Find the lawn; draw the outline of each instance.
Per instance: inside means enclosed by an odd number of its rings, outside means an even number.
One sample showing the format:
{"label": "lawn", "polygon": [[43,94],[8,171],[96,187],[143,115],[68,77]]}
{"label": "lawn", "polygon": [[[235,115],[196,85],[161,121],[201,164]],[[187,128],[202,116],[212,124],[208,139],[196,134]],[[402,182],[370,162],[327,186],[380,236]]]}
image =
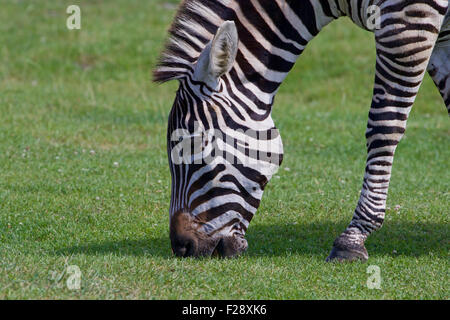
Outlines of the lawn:
{"label": "lawn", "polygon": [[[397,149],[385,225],[366,242],[370,257],[368,263],[330,264],[324,262],[334,239],[350,221],[362,182],[365,163],[365,132],[374,76],[374,35],[354,27],[346,18],[332,23],[310,44],[281,88],[276,100],[273,117],[283,137],[285,157],[282,167],[267,187],[262,203],[247,232],[249,248],[245,255],[236,259],[177,259],[171,252],[168,231],[169,217],[170,176],[166,153],[166,124],[177,83],[156,85],[151,82],[151,71],[163,46],[167,29],[173,17],[176,1],[161,0],[67,1],[0,1],[0,299],[192,299],[449,299],[450,122],[440,95],[427,75],[411,114],[406,135]],[[81,5],[82,30],[67,30],[66,25],[66,6]],[[81,290],[71,290],[66,286],[68,265],[77,265],[81,272]],[[381,289],[367,289],[369,265],[379,266],[381,271]]]}

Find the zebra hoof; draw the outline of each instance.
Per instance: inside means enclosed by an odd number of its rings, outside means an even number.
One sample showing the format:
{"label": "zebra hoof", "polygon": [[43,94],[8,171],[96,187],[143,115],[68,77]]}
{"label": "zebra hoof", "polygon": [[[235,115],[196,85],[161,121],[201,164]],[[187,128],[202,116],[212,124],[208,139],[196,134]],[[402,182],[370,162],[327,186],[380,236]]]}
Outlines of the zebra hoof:
{"label": "zebra hoof", "polygon": [[364,262],[368,260],[368,253],[363,243],[361,244],[352,243],[348,241],[342,237],[338,237],[334,242],[333,247],[329,255],[326,259],[326,262],[349,262],[356,261],[360,260],[360,261]]}

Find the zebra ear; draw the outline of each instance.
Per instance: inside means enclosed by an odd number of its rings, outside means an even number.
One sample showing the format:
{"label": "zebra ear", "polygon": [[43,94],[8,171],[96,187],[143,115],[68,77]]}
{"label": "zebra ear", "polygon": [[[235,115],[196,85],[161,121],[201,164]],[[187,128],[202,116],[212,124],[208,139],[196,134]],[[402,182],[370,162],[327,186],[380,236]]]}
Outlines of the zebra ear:
{"label": "zebra ear", "polygon": [[234,21],[225,21],[218,29],[213,39],[202,52],[199,57],[194,72],[194,76],[195,80],[204,82],[209,86],[213,88],[217,87],[219,78],[223,75],[230,71],[234,63],[236,57],[238,46],[238,36],[236,27]]}

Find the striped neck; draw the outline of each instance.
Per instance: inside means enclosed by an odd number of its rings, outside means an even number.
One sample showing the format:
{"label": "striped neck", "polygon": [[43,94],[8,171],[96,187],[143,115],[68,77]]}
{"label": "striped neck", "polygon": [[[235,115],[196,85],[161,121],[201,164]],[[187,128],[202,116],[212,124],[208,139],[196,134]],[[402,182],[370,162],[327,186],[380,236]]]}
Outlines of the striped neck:
{"label": "striped neck", "polygon": [[[154,81],[163,82],[188,76],[192,76],[195,64],[201,52],[213,37],[218,27],[226,20],[235,21],[239,35],[239,48],[234,67],[223,79],[225,85],[236,88],[248,97],[258,108],[266,111],[271,108],[274,97],[279,87],[310,40],[316,36],[322,28],[335,19],[346,14],[354,15],[349,8],[348,0],[305,0],[301,1],[287,0],[264,1],[260,0],[220,0],[216,1],[196,0],[185,0],[181,5],[170,31],[170,36],[157,68],[154,73]],[[371,0],[362,0],[361,9],[367,6]],[[356,16],[361,16],[362,9]]]}

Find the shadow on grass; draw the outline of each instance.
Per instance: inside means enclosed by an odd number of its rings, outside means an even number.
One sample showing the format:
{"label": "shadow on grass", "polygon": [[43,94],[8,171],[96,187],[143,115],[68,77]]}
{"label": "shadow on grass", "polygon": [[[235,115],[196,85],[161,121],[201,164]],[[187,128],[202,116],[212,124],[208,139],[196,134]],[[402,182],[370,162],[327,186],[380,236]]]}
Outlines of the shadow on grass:
{"label": "shadow on grass", "polygon": [[[261,256],[265,255],[278,256],[290,254],[298,254],[310,256],[322,256],[324,260],[329,255],[334,239],[347,227],[347,222],[335,223],[303,223],[284,225],[277,224],[273,225],[260,225],[250,226],[246,237],[250,247],[246,255],[253,256]],[[416,257],[433,253],[447,255],[450,248],[449,241],[450,225],[426,222],[420,223],[387,221],[382,229],[372,234],[366,242],[366,247],[371,257],[387,255],[392,256],[404,255]]]}
{"label": "shadow on grass", "polygon": [[148,238],[132,240],[130,239],[119,240],[117,241],[111,240],[89,243],[60,249],[55,251],[59,255],[85,254],[88,255],[103,255],[112,254],[126,256],[145,256],[143,255],[166,257],[171,257],[172,254],[169,237],[165,238]]}
{"label": "shadow on grass", "polygon": [[[246,256],[283,256],[291,254],[310,256],[320,256],[325,259],[331,248],[334,239],[341,231],[345,229],[346,223],[335,224],[329,223],[270,224],[260,224],[250,225],[247,235],[249,246]],[[366,247],[372,257],[385,255],[392,256],[400,255],[418,257],[422,255],[427,255],[431,252],[440,255],[447,255],[450,248],[449,236],[450,232],[450,225],[425,222],[421,223],[403,222],[396,222],[388,221],[382,229],[371,236],[366,243]],[[56,251],[57,254],[64,255],[80,254],[95,255],[111,254],[137,256],[156,256],[168,258],[172,257],[169,238],[148,238],[132,240],[107,241],[88,243],[84,245],[62,248]]]}

